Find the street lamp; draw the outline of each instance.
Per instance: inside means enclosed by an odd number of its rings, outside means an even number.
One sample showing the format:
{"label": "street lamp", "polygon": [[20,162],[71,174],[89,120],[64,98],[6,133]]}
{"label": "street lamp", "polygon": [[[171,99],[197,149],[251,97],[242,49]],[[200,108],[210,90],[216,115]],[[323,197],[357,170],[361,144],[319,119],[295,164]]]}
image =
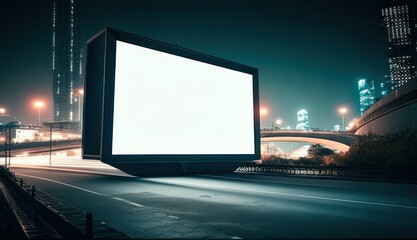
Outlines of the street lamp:
{"label": "street lamp", "polygon": [[5,117],[9,117],[10,118],[9,122],[13,121],[12,120],[12,118],[10,114],[6,114],[7,111],[6,108],[2,107],[0,109],[0,116]]}
{"label": "street lamp", "polygon": [[[5,135],[0,135],[0,143],[4,143],[5,157],[5,162],[4,167],[7,167],[7,136]],[[6,131],[5,133],[7,133]]]}
{"label": "street lamp", "polygon": [[280,129],[280,125],[282,124],[282,120],[281,119],[277,119],[276,122],[276,126],[277,124],[279,131]]}
{"label": "street lamp", "polygon": [[82,106],[81,102],[83,98],[84,91],[83,89],[79,89],[78,92],[78,115],[80,124],[80,128],[82,129],[82,125],[81,121],[82,123],[81,112],[81,106]]}
{"label": "street lamp", "polygon": [[[262,123],[262,119],[261,118],[262,116],[267,114],[268,112],[268,110],[264,108],[261,108],[260,111],[260,126]],[[262,130],[262,125],[261,128]]]}
{"label": "street lamp", "polygon": [[347,109],[344,107],[343,107],[339,109],[339,112],[342,116],[342,131],[345,131],[344,117],[347,112]]}
{"label": "street lamp", "polygon": [[44,102],[42,101],[35,101],[34,104],[35,107],[38,108],[38,126],[41,126],[41,108],[43,108],[44,104]]}

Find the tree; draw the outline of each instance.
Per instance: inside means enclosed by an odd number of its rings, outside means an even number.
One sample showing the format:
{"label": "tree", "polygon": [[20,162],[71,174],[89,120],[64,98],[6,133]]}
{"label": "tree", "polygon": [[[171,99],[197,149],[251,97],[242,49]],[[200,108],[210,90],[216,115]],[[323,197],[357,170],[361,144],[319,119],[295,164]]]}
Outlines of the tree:
{"label": "tree", "polygon": [[331,149],[323,146],[320,144],[313,144],[308,150],[308,154],[309,158],[313,159],[317,159],[323,161],[325,156],[331,156],[334,154],[334,150]]}

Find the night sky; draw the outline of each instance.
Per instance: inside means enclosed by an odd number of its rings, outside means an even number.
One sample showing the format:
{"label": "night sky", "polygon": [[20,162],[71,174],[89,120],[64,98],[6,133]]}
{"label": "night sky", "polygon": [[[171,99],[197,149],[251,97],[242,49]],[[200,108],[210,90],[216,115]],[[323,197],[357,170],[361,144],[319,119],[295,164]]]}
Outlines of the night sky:
{"label": "night sky", "polygon": [[[388,72],[387,51],[387,38],[382,26],[381,8],[386,1],[380,0],[360,0],[356,1],[328,0],[290,0],[218,1],[214,0],[202,1],[164,1],[84,0],[82,12],[82,38],[84,42],[105,26],[111,27],[258,68],[259,72],[261,105],[269,109],[268,115],[263,118],[262,127],[270,127],[273,119],[281,118],[284,126],[295,128],[297,111],[303,108],[309,112],[310,127],[332,129],[335,124],[341,124],[341,117],[337,110],[341,106],[347,106],[349,111],[345,119],[347,124],[351,119],[359,116],[359,98],[357,88],[357,80],[363,77],[380,83]],[[11,115],[24,124],[37,123],[38,113],[31,102],[36,99],[42,99],[47,103],[41,115],[43,121],[52,121],[52,1],[40,0],[36,1],[9,0],[1,2],[0,15],[2,30],[0,41],[0,107],[5,107]]]}

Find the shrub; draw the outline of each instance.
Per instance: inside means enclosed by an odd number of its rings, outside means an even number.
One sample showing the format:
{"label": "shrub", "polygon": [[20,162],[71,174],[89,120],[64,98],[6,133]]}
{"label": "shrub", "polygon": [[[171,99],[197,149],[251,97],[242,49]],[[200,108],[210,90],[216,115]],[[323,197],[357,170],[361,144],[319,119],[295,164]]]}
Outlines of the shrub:
{"label": "shrub", "polygon": [[352,145],[347,153],[342,153],[334,155],[334,161],[336,165],[342,165],[346,166],[353,165],[417,165],[417,129],[411,129],[393,134],[380,135],[370,134],[368,135],[360,136],[358,141]]}

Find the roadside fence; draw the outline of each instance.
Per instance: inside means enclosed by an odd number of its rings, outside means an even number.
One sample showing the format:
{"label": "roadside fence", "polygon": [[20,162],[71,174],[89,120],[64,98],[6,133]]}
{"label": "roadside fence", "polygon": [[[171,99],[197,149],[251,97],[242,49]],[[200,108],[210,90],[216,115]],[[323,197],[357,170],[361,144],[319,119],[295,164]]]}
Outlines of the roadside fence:
{"label": "roadside fence", "polygon": [[280,165],[274,165],[254,164],[239,167],[236,172],[268,173],[270,174],[285,175],[300,176],[323,177],[341,178],[366,179],[378,179],[401,180],[417,181],[417,166],[396,166],[398,165],[390,166],[385,165],[383,166],[353,166],[349,167],[343,166],[302,166]]}

